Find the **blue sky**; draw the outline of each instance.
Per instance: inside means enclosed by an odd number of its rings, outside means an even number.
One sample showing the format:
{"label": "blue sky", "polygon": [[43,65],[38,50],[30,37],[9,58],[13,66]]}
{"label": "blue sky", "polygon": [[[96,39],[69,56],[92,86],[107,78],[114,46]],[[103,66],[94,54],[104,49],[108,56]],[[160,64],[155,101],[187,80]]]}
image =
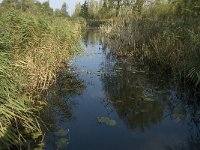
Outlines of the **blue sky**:
{"label": "blue sky", "polygon": [[[55,9],[56,8],[61,8],[62,4],[65,2],[66,2],[68,6],[68,10],[70,14],[73,12],[75,5],[75,4],[79,2],[84,3],[85,0],[49,0],[50,4],[51,7]],[[47,1],[45,0],[37,0],[41,2]]]}
{"label": "blue sky", "polygon": [[[62,4],[65,2],[66,2],[68,6],[68,10],[71,15],[74,9],[75,5],[75,4],[79,2],[84,3],[85,0],[49,0],[50,4],[51,7],[55,9],[56,8],[61,8]],[[43,2],[48,0],[37,0],[41,2]],[[1,3],[3,1],[1,0],[0,0]]]}

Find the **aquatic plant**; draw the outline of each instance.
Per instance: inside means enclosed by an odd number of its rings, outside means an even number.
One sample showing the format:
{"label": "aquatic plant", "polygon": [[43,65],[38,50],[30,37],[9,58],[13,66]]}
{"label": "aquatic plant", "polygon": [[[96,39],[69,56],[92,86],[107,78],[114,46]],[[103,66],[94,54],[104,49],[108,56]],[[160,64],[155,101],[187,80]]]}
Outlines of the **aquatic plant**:
{"label": "aquatic plant", "polygon": [[40,93],[48,88],[52,84],[56,77],[56,74],[62,64],[70,59],[79,50],[78,45],[80,37],[78,30],[79,25],[75,23],[72,23],[66,19],[49,16],[41,16],[33,15],[27,12],[23,12],[19,10],[5,8],[1,8],[0,19],[0,84],[0,128],[0,140],[1,148],[9,149],[14,146],[17,148],[27,147],[34,143],[38,143],[38,136],[41,142],[42,131],[41,126],[42,122],[39,117],[41,109],[46,105],[45,101],[40,98]]}
{"label": "aquatic plant", "polygon": [[105,124],[111,126],[115,126],[116,125],[116,121],[107,117],[97,117],[98,122],[102,124]]}

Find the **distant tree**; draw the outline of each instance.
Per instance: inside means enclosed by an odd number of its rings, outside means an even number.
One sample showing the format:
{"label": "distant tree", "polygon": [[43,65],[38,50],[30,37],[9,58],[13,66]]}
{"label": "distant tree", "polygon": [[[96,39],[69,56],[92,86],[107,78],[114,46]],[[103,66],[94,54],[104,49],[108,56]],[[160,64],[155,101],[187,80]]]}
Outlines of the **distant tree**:
{"label": "distant tree", "polygon": [[67,9],[67,4],[65,3],[64,2],[61,8],[62,9],[56,9],[54,13],[56,15],[54,16],[63,17],[68,17],[69,15]]}
{"label": "distant tree", "polygon": [[81,6],[80,2],[75,5],[75,9],[73,15],[71,16],[75,17],[79,17],[79,16],[81,12]]}
{"label": "distant tree", "polygon": [[97,5],[97,1],[95,0],[91,0],[89,1],[88,2],[88,7],[89,17],[94,19],[94,18],[98,16],[96,16],[98,12],[97,8],[98,9]]}
{"label": "distant tree", "polygon": [[2,5],[9,6],[14,6],[15,8],[19,8],[24,11],[29,10],[30,11],[34,10],[35,5],[35,1],[33,0],[3,0],[2,3]]}
{"label": "distant tree", "polygon": [[103,11],[107,11],[108,9],[107,5],[106,0],[104,0],[103,3],[102,9]]}
{"label": "distant tree", "polygon": [[6,4],[17,3],[20,1],[18,0],[3,0],[2,3],[2,4]]}
{"label": "distant tree", "polygon": [[[53,15],[53,10],[50,6],[49,1],[45,1],[47,2],[42,3],[40,7],[42,7],[42,13],[48,15]],[[39,3],[38,5],[40,5]]]}
{"label": "distant tree", "polygon": [[33,10],[35,5],[34,4],[34,0],[20,0],[21,5],[21,9],[25,11],[27,10],[31,10],[29,11]]}
{"label": "distant tree", "polygon": [[19,0],[3,0],[2,3],[2,5],[7,7],[12,6],[17,7],[18,3],[19,5]]}
{"label": "distant tree", "polygon": [[108,9],[112,9],[114,6],[114,1],[112,0],[107,0],[107,3]]}
{"label": "distant tree", "polygon": [[66,3],[65,2],[62,4],[61,11],[62,16],[66,16],[65,17],[69,16],[68,11],[67,12],[68,7]]}
{"label": "distant tree", "polygon": [[86,0],[83,5],[82,4],[81,9],[80,16],[86,19],[90,18],[89,17],[89,15],[88,4]]}

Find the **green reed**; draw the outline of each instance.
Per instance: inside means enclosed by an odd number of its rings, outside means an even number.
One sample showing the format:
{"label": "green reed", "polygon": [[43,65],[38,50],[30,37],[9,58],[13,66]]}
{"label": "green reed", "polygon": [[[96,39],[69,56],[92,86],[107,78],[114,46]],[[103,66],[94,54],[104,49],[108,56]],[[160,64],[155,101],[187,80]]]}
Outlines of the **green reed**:
{"label": "green reed", "polygon": [[72,58],[74,54],[80,50],[78,45],[80,37],[79,30],[79,24],[74,22],[72,23],[65,18],[58,18],[51,16],[39,16],[30,14],[27,12],[21,12],[20,10],[10,9],[1,9],[0,16],[0,93],[0,140],[1,148],[8,149],[14,146],[19,149],[23,147],[28,147],[31,143],[38,142],[38,138],[42,141],[42,134],[41,124],[42,122],[39,116],[40,112],[47,103],[40,98],[40,93],[48,88],[54,81],[58,70],[64,62],[66,62]]}

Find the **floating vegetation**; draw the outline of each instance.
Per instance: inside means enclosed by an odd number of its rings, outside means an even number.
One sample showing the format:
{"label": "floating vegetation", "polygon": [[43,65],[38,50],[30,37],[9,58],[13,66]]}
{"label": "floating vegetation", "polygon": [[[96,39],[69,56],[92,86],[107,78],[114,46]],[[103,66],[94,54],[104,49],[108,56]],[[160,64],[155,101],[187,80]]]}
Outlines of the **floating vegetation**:
{"label": "floating vegetation", "polygon": [[62,129],[58,130],[58,131],[54,133],[57,137],[61,137],[60,138],[56,143],[57,147],[61,149],[64,149],[70,142],[69,143],[69,138],[66,138],[67,135],[69,135],[69,129]]}
{"label": "floating vegetation", "polygon": [[56,143],[57,147],[61,149],[64,149],[68,144],[69,146],[69,140],[65,138],[63,138],[59,139]]}
{"label": "floating vegetation", "polygon": [[116,121],[107,117],[97,117],[98,122],[101,124],[105,124],[111,126],[115,126],[117,124]]}
{"label": "floating vegetation", "polygon": [[59,137],[63,137],[68,135],[69,133],[69,129],[65,130],[63,129],[58,130],[60,131],[55,132],[55,135]]}

